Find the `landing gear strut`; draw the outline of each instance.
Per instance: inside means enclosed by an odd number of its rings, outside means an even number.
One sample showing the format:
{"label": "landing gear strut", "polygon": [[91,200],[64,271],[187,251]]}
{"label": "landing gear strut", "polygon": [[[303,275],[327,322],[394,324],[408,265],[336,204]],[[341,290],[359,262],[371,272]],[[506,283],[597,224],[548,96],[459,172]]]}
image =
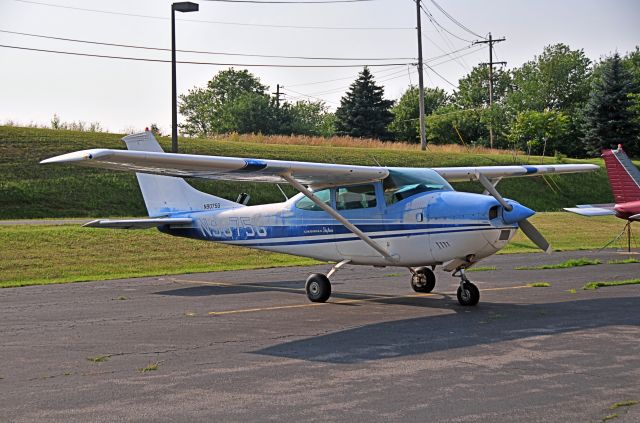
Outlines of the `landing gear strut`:
{"label": "landing gear strut", "polygon": [[479,290],[476,285],[470,282],[466,276],[465,271],[463,268],[456,270],[453,274],[453,276],[457,276],[461,278],[460,285],[457,290],[457,297],[460,305],[465,306],[472,306],[476,305],[479,301],[480,295]]}
{"label": "landing gear strut", "polygon": [[411,285],[414,291],[420,293],[430,293],[434,288],[436,283],[436,279],[434,274],[432,270],[426,267],[420,267],[415,269],[410,269],[412,273]]}

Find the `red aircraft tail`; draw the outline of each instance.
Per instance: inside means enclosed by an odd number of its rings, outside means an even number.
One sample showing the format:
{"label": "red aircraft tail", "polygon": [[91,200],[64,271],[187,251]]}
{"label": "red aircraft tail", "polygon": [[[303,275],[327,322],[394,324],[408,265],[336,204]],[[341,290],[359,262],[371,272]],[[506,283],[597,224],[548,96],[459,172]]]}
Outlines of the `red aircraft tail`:
{"label": "red aircraft tail", "polygon": [[640,200],[640,172],[635,166],[623,150],[620,144],[617,150],[604,150],[602,154],[606,165],[609,181],[615,198],[615,202],[618,204]]}

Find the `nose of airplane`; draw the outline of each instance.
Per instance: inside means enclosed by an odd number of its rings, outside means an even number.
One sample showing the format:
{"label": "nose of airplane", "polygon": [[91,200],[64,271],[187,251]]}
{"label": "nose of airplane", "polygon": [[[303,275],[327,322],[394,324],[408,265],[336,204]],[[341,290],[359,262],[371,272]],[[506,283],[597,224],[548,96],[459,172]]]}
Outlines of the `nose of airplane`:
{"label": "nose of airplane", "polygon": [[519,222],[532,216],[536,213],[532,210],[514,201],[508,201],[508,203],[514,208],[510,211],[503,210],[503,219],[505,223],[510,224]]}

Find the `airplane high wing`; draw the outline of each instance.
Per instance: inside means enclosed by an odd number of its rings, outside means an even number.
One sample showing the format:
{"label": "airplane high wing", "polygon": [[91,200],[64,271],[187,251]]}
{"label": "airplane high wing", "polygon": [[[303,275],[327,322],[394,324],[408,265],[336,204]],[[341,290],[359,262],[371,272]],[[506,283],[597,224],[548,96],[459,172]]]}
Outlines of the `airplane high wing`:
{"label": "airplane high wing", "polygon": [[[291,177],[300,183],[314,187],[326,187],[347,184],[355,184],[380,180],[388,176],[389,172],[385,167],[330,164],[292,161],[166,153],[161,152],[106,149],[92,149],[70,153],[44,160],[41,164],[56,163],[72,163],[78,165],[139,172],[160,175],[236,181],[245,181],[279,183],[289,181],[283,175]],[[555,165],[489,166],[431,168],[450,182],[477,180],[480,173],[490,180],[512,177],[538,176],[544,174],[554,174],[584,172],[596,170],[599,166],[590,164],[561,164]]]}

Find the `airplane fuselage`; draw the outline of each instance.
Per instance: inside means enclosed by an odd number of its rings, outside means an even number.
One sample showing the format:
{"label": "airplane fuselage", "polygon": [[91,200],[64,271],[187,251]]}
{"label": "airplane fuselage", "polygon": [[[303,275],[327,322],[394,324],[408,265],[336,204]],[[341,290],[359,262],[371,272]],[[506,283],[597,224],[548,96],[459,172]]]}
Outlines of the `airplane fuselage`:
{"label": "airplane fuselage", "polygon": [[[191,228],[160,227],[161,231],[174,235],[297,255],[328,261],[351,260],[352,264],[388,266],[419,266],[440,264],[455,259],[467,259],[478,260],[494,254],[506,245],[516,232],[517,224],[505,222],[502,209],[492,196],[448,191],[425,192],[391,205],[379,200],[375,206],[353,210],[345,210],[340,213],[370,237],[389,251],[394,261],[382,256],[326,213],[319,210],[303,210],[296,206],[306,198],[301,194],[283,203],[252,206],[225,210],[180,214],[195,219]],[[378,183],[375,188],[382,200],[382,186]]]}
{"label": "airplane fuselage", "polygon": [[632,216],[636,216],[636,215],[640,214],[640,200],[634,201],[617,204],[614,207],[616,217],[627,220]]}

